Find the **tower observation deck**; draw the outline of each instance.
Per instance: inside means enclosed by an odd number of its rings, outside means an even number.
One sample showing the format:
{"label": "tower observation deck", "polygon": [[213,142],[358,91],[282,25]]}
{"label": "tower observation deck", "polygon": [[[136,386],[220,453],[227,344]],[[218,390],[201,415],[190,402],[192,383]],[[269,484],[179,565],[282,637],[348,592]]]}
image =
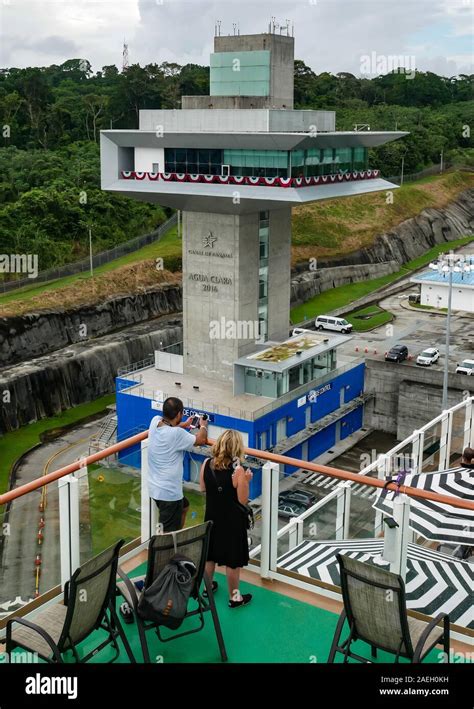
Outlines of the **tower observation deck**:
{"label": "tower observation deck", "polygon": [[293,110],[294,38],[270,33],[216,37],[210,63],[210,96],[183,96],[181,110],[140,110],[139,129],[101,131],[101,186],[105,190],[183,210],[183,373],[232,382],[234,362],[255,350],[255,332],[245,332],[243,337],[216,337],[212,326],[217,322],[258,322],[259,341],[282,341],[288,337],[290,294],[291,206],[326,199],[397,188],[368,166],[368,149],[405,136],[404,132],[336,131],[334,111]]}

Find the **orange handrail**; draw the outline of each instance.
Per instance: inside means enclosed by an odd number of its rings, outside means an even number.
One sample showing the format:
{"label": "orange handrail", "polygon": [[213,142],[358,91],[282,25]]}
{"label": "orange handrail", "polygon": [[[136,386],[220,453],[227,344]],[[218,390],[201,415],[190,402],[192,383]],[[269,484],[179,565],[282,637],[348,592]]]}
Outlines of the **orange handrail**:
{"label": "orange handrail", "polygon": [[[398,491],[411,497],[428,500],[467,510],[474,510],[474,502],[460,498],[441,494],[430,491],[403,485],[399,487],[394,483],[386,483],[385,481],[331,467],[313,463],[253,448],[244,448],[245,453],[251,456],[280,464],[288,465],[318,473],[342,480],[355,482],[376,488],[386,488],[392,491]],[[3,505],[28,493],[75,471],[143,441],[148,437],[148,429],[105,449],[77,461],[12,490],[0,495],[0,505]],[[211,438],[206,442],[211,445],[215,442]]]}

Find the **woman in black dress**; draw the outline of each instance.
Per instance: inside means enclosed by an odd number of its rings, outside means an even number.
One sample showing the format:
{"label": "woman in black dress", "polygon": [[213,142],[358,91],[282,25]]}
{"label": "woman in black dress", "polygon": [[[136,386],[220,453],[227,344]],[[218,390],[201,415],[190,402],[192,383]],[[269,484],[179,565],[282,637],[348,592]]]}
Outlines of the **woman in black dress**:
{"label": "woman in black dress", "polygon": [[252,594],[241,594],[239,590],[240,569],[248,564],[249,554],[246,516],[239,504],[247,504],[249,497],[249,484],[252,478],[252,472],[243,468],[240,463],[244,448],[241,434],[235,431],[227,430],[218,438],[211,451],[213,457],[205,460],[201,467],[200,476],[201,490],[206,493],[206,504],[205,521],[212,520],[212,526],[206,571],[212,582],[213,590],[217,590],[217,582],[212,581],[216,565],[225,566],[229,593],[229,607],[234,608],[249,604]]}

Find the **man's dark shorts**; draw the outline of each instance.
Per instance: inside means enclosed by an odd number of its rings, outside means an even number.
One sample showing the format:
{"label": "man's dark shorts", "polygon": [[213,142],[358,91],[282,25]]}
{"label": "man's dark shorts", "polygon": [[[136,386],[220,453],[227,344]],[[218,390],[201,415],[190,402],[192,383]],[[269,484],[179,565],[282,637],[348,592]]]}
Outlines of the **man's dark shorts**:
{"label": "man's dark shorts", "polygon": [[162,526],[163,533],[167,533],[173,531],[178,531],[182,525],[182,517],[183,511],[189,507],[189,500],[185,496],[181,500],[173,501],[154,500],[159,510],[159,522]]}

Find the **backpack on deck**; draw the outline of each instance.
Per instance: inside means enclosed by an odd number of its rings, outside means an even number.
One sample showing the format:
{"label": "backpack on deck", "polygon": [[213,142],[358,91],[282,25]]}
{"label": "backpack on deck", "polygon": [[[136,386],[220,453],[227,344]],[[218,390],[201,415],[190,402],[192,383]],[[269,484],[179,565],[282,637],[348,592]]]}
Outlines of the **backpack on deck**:
{"label": "backpack on deck", "polygon": [[[176,553],[175,554],[149,587],[143,591],[138,606],[138,613],[142,619],[149,620],[172,629],[178,629],[183,621],[187,611],[187,606],[195,581],[197,570],[193,560]],[[173,533],[173,539],[176,552],[177,550],[175,537]]]}

